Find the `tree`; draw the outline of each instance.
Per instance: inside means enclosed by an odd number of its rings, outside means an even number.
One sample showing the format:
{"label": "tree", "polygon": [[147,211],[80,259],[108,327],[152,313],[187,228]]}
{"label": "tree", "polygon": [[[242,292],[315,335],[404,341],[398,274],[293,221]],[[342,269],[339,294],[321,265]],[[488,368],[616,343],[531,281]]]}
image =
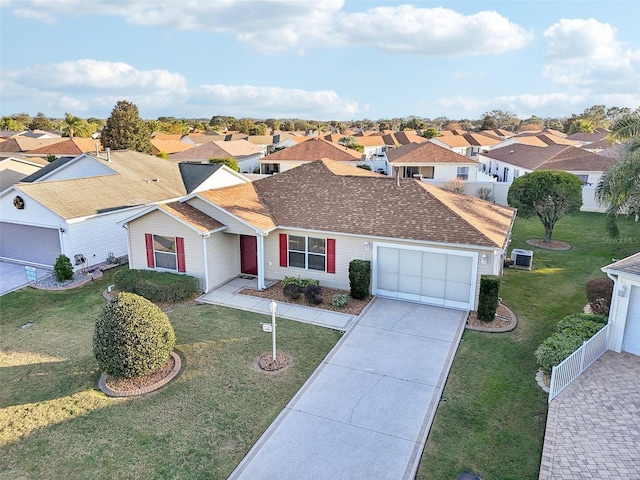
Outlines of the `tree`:
{"label": "tree", "polygon": [[422,135],[423,137],[428,139],[441,136],[441,133],[436,128],[432,127],[428,127],[423,130]]}
{"label": "tree", "polygon": [[615,139],[628,140],[623,158],[603,174],[596,188],[596,198],[601,205],[608,205],[605,214],[606,227],[609,235],[616,239],[619,235],[617,221],[619,213],[624,212],[628,214],[639,215],[640,211],[640,112],[636,111],[614,123],[611,128],[611,137]]}
{"label": "tree", "polygon": [[107,120],[101,136],[101,142],[104,148],[109,148],[113,150],[120,150],[127,149],[149,154],[151,153],[152,149],[150,141],[150,133],[146,124],[139,116],[139,112],[136,105],[125,100],[120,100],[116,105],[112,111],[111,115]]}
{"label": "tree", "polygon": [[516,127],[521,123],[517,116],[507,111],[497,110],[493,110],[489,112],[485,112],[482,116],[484,122],[487,117],[494,120],[496,126],[492,128],[506,129],[504,130],[514,131]]}
{"label": "tree", "polygon": [[362,153],[364,151],[364,147],[362,145],[358,144],[354,136],[346,136],[344,137],[343,137],[338,140],[338,144],[339,144],[348,148],[358,151]]}
{"label": "tree", "polygon": [[3,117],[0,121],[0,129],[15,132],[19,132],[25,130],[25,126],[16,120],[10,117]]}
{"label": "tree", "polygon": [[493,130],[498,128],[498,124],[494,118],[488,115],[485,115],[482,120],[482,123],[480,127],[480,130]]}
{"label": "tree", "polygon": [[593,133],[595,129],[594,124],[591,120],[580,118],[578,118],[571,123],[567,133],[570,135],[576,133],[580,132],[587,133]]}
{"label": "tree", "polygon": [[42,112],[38,112],[36,116],[34,117],[29,125],[29,130],[35,130],[52,131],[54,128],[53,122],[48,118]]}
{"label": "tree", "polygon": [[550,243],[555,223],[565,215],[577,212],[582,204],[582,190],[583,182],[576,176],[567,172],[544,170],[529,173],[516,179],[509,188],[507,202],[512,206],[518,209],[518,213],[525,218],[534,215],[540,219],[545,229],[545,235],[544,242]]}
{"label": "tree", "polygon": [[239,173],[240,169],[237,162],[235,158],[218,158],[214,157],[209,160],[209,163],[214,164],[220,164],[225,165],[235,171]]}

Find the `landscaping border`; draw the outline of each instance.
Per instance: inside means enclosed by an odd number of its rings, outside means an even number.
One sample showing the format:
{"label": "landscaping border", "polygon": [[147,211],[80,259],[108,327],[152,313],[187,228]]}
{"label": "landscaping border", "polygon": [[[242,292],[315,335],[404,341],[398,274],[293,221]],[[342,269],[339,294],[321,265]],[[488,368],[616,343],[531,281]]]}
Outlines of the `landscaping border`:
{"label": "landscaping border", "polygon": [[466,324],[465,328],[470,330],[483,332],[494,333],[503,333],[511,331],[515,329],[517,325],[517,317],[510,308],[503,303],[501,303],[499,307],[501,307],[507,311],[508,317],[508,322],[506,325],[499,327],[485,327]]}

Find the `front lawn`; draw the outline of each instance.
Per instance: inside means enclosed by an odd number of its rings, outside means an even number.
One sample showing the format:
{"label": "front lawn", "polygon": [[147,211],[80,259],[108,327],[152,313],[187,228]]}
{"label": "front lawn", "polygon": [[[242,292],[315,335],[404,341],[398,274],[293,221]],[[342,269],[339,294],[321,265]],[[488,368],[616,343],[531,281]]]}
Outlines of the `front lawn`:
{"label": "front lawn", "polygon": [[581,213],[562,219],[556,226],[552,239],[570,243],[574,247],[567,251],[548,251],[529,246],[525,240],[544,237],[542,223],[536,218],[516,220],[511,248],[534,250],[534,271],[506,269],[500,292],[504,302],[513,309],[518,318],[518,326],[513,332],[498,334],[465,331],[451,370],[422,458],[417,480],[455,478],[463,471],[470,471],[486,479],[538,479],[547,410],[547,396],[537,385],[534,378],[537,369],[534,351],[546,337],[553,332],[559,320],[571,313],[581,312],[586,302],[585,284],[589,279],[603,275],[601,267],[640,250],[640,224],[622,220],[620,239],[615,241],[606,236],[602,214]]}
{"label": "front lawn", "polygon": [[[100,293],[111,283],[112,272],[107,272],[103,278],[78,289],[61,292],[47,292],[25,289],[0,297],[0,478],[226,478],[252,445],[308,377],[339,338],[339,332],[278,318],[278,348],[293,356],[293,365],[286,371],[274,376],[255,371],[252,363],[262,353],[271,349],[270,335],[261,331],[259,321],[270,321],[267,317],[238,310],[212,306],[192,306],[173,310],[168,314],[176,332],[178,349],[186,360],[185,371],[164,389],[141,398],[111,399],[96,389],[99,372],[91,351],[91,341],[96,317],[105,303]],[[19,328],[27,322],[35,323],[31,328]]]}

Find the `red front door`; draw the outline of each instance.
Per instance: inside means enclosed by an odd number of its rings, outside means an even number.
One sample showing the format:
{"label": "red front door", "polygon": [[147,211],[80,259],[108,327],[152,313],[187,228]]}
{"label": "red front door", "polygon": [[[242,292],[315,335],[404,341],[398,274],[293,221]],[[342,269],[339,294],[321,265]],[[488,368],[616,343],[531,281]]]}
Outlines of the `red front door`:
{"label": "red front door", "polygon": [[241,266],[241,274],[257,275],[258,271],[257,258],[257,237],[241,235],[240,238]]}

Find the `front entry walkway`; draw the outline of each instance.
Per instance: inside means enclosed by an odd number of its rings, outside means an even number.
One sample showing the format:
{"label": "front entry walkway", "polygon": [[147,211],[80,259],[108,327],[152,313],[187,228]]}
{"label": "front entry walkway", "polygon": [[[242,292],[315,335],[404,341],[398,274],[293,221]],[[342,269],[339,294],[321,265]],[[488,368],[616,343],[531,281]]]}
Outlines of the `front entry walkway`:
{"label": "front entry walkway", "polygon": [[447,376],[461,337],[468,312],[381,298],[375,298],[358,319],[354,327],[348,331],[248,453],[229,478],[258,480],[262,479],[297,480],[304,478],[319,480],[358,479],[410,479],[414,477]]}
{"label": "front entry walkway", "polygon": [[603,480],[610,479],[640,479],[640,357],[629,354],[608,351],[593,364],[574,382],[550,402],[549,407],[539,480],[576,480],[590,478]]}

